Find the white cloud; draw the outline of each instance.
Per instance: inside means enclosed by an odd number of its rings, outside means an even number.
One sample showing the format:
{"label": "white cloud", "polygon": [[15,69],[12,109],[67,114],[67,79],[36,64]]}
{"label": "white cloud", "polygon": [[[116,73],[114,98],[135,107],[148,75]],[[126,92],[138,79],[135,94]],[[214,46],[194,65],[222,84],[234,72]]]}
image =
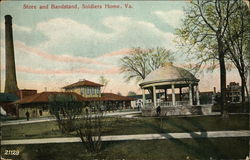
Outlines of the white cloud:
{"label": "white cloud", "polygon": [[28,27],[22,26],[15,24],[13,24],[13,29],[17,31],[24,32],[28,32],[29,34],[32,30],[32,29]]}
{"label": "white cloud", "polygon": [[181,10],[172,10],[168,11],[156,11],[152,13],[155,15],[159,18],[163,20],[164,22],[168,24],[174,28],[175,28],[179,27],[181,23],[181,19],[183,18],[184,14],[185,13]]}
{"label": "white cloud", "polygon": [[93,57],[100,56],[101,54],[110,52],[118,50],[122,48],[143,47],[157,47],[159,46],[164,47],[173,46],[172,39],[173,41],[174,35],[169,32],[163,32],[152,23],[144,21],[138,21],[128,17],[120,16],[111,16],[103,19],[99,25],[103,26],[109,29],[111,31],[103,32],[98,30],[87,24],[77,22],[71,19],[61,18],[51,19],[45,22],[41,22],[37,25],[36,29],[43,34],[48,38],[48,40],[40,44],[39,48],[46,50],[48,52],[52,52],[58,54],[72,54],[80,56],[85,54],[89,56],[93,53]]}
{"label": "white cloud", "polygon": [[61,45],[68,44],[74,47],[74,41],[80,41],[84,42],[86,40],[93,39],[102,39],[108,36],[108,34],[101,33],[94,30],[89,26],[85,24],[82,24],[73,20],[64,18],[57,18],[55,19],[50,19],[49,21],[43,22],[38,23],[36,29],[41,32],[46,36],[50,39],[49,40],[41,44],[41,46],[47,48],[51,46],[61,44]]}
{"label": "white cloud", "polygon": [[[23,32],[27,32],[29,33],[33,30],[29,27],[18,25],[14,23],[12,25],[14,31]],[[0,25],[0,27],[3,33],[5,32],[5,25],[3,21],[2,21]]]}

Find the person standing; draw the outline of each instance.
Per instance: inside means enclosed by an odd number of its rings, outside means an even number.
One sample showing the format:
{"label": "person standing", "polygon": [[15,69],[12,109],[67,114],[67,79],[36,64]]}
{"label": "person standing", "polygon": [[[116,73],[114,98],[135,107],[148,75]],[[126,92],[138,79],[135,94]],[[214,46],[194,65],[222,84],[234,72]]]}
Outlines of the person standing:
{"label": "person standing", "polygon": [[157,116],[160,116],[161,112],[161,107],[159,106],[156,108]]}
{"label": "person standing", "polygon": [[27,110],[26,115],[27,121],[29,121],[30,114]]}

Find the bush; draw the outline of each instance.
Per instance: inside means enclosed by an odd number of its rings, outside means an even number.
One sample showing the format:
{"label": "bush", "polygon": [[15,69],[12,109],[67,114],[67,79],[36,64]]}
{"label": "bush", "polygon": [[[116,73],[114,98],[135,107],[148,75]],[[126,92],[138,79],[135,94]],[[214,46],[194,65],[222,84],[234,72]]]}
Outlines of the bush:
{"label": "bush", "polygon": [[[229,113],[249,113],[249,104],[247,101],[243,107],[242,103],[235,103],[227,104],[227,106],[226,106]],[[214,105],[212,107],[212,112],[220,112],[221,110],[221,106],[218,104]]]}
{"label": "bush", "polygon": [[82,123],[79,124],[76,130],[78,135],[81,139],[82,143],[85,145],[87,150],[92,153],[99,153],[101,150],[102,142],[101,138],[102,132],[102,122],[103,116],[101,113],[95,112],[93,113],[95,114],[86,114],[83,118]]}

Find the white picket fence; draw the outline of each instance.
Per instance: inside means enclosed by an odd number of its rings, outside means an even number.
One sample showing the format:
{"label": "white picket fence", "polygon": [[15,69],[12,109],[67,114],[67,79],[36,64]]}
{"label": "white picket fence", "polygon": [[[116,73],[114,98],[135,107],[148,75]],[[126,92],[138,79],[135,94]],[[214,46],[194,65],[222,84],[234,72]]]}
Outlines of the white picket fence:
{"label": "white picket fence", "polygon": [[[165,107],[173,107],[173,103],[171,102],[158,102],[157,104],[156,102],[156,106]],[[189,101],[176,101],[175,104],[176,102],[175,106],[180,106],[189,105]],[[150,102],[151,103],[145,103],[144,107],[148,108],[149,107],[153,107],[154,103]]]}

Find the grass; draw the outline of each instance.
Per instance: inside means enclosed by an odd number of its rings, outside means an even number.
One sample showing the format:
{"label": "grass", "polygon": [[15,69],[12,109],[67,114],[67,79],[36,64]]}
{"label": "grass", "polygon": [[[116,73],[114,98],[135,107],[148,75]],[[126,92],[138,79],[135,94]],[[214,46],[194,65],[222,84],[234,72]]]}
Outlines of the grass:
{"label": "grass", "polygon": [[[93,159],[100,160],[158,160],[184,160],[188,158],[192,160],[211,159],[209,158],[218,159],[244,159],[248,154],[249,143],[249,138],[212,138],[208,139],[183,139],[163,140],[141,141],[130,141],[108,142],[104,142],[101,152],[98,154],[93,154],[87,153],[85,148],[83,144],[79,143],[51,144],[27,145],[21,145],[1,146],[1,154],[5,158],[9,158],[15,160],[19,159],[36,160],[46,160],[44,159],[53,160],[78,160],[82,159],[87,160]],[[8,156],[4,155],[5,150],[20,150],[20,156]]]}
{"label": "grass", "polygon": [[[202,132],[208,131],[231,130],[249,130],[249,115],[230,115],[230,119],[223,119],[219,116],[211,116],[189,117],[166,117],[162,118],[154,117],[141,117],[136,119],[122,118],[105,118],[103,124],[103,135],[115,135],[138,134],[161,133],[183,132],[204,131]],[[44,122],[29,124],[2,126],[2,139],[21,139],[38,138],[59,137],[72,136],[76,136],[75,132],[65,135],[61,133],[55,121],[48,122]]]}
{"label": "grass", "polygon": [[10,116],[6,116],[0,115],[1,122],[2,121],[6,121],[15,120],[26,119],[24,118],[19,118]]}

